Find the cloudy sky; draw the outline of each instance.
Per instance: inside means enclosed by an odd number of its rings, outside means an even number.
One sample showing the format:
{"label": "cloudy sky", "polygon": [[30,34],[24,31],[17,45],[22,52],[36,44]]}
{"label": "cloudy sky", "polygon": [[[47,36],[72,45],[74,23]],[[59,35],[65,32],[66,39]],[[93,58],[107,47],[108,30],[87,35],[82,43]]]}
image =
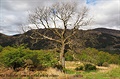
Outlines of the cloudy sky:
{"label": "cloudy sky", "polygon": [[[28,22],[28,15],[30,11],[34,9],[34,8],[39,6],[50,5],[57,2],[65,2],[69,1],[71,2],[74,0],[0,0],[0,33],[3,33],[7,35],[13,35],[19,33],[20,33],[20,26],[26,25],[30,24]],[[106,28],[120,30],[120,0],[75,0],[73,1],[78,3],[78,5],[86,5],[90,10],[90,14],[93,18],[94,16],[94,22],[91,26],[87,27],[81,27],[84,29],[88,29],[101,28],[99,27]]]}

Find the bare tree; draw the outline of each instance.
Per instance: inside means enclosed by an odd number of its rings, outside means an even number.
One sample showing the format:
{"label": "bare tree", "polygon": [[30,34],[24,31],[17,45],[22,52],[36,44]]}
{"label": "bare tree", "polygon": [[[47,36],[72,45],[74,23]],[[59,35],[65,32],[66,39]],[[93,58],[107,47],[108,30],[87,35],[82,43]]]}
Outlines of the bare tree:
{"label": "bare tree", "polygon": [[[80,9],[78,9],[76,3],[56,3],[49,7],[40,7],[36,8],[34,12],[32,12],[29,16],[29,22],[30,20],[31,24],[35,24],[33,25],[38,29],[40,29],[38,30],[33,30],[34,34],[30,34],[32,35],[30,36],[32,39],[36,39],[38,40],[42,38],[52,40],[50,41],[54,41],[60,44],[60,63],[64,69],[65,67],[65,49],[66,45],[71,44],[72,44],[73,37],[77,32],[79,30],[80,26],[85,26],[89,24],[91,20],[87,18],[88,10],[86,7],[84,7]],[[50,31],[55,35],[57,36],[55,37],[51,36],[46,32],[41,32],[39,31],[42,27],[43,30],[43,28],[47,30],[45,31]],[[30,29],[34,29],[33,28],[29,26]],[[69,33],[66,31],[70,30],[70,32]]]}

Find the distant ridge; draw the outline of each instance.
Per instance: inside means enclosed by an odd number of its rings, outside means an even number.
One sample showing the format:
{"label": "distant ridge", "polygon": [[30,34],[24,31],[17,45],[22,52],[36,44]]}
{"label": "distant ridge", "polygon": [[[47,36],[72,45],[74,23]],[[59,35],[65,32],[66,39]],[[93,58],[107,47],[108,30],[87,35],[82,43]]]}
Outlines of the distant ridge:
{"label": "distant ridge", "polygon": [[120,30],[116,30],[104,28],[97,28],[92,30],[99,31],[100,32],[109,34],[120,37]]}
{"label": "distant ridge", "polygon": [[[77,38],[72,41],[77,42],[77,44],[82,44],[80,43],[84,42],[84,46],[82,47],[93,47],[99,49],[115,50],[120,50],[120,31],[118,30],[109,29],[103,28],[96,28],[98,29],[86,30],[79,30],[79,32],[75,35],[78,36]],[[3,46],[8,46],[19,45],[25,43],[23,44],[27,44],[27,46],[31,49],[48,49],[55,48],[55,45],[56,43],[52,41],[50,41],[46,39],[42,39],[36,42],[34,42],[36,41],[32,39],[29,37],[25,37],[27,36],[25,35],[30,36],[31,33],[32,35],[33,30],[30,30],[26,32],[26,33],[14,35],[12,36],[8,36],[1,33],[0,34],[0,45]],[[46,32],[46,29],[41,29],[38,31],[42,32]],[[57,37],[53,34],[51,33],[53,32],[49,32],[48,35],[53,35],[51,36]],[[67,30],[70,31],[72,30]],[[78,48],[79,50],[79,47]]]}

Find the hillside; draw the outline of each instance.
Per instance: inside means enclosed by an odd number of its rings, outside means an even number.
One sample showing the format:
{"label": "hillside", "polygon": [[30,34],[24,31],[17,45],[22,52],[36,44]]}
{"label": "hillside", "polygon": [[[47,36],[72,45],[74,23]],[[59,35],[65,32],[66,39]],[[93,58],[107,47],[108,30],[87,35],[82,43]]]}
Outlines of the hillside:
{"label": "hillside", "polygon": [[[78,30],[80,31],[76,34],[77,38],[73,39],[75,44],[79,44],[81,46],[76,48],[80,49],[78,48],[82,47],[93,47],[99,49],[115,50],[120,50],[120,32],[119,30],[115,30],[102,28],[96,28],[98,29],[88,30]],[[28,45],[27,46],[31,49],[48,49],[57,47],[57,44],[55,42],[47,40],[47,39],[34,40],[29,37],[33,32],[33,30],[28,30],[30,31],[25,32],[27,33],[10,36],[4,35],[5,34],[0,34],[0,45],[4,47],[6,46],[19,45],[23,43]],[[56,37],[52,32],[48,32],[48,35],[55,37]],[[41,32],[45,32],[48,30],[43,29],[38,30]],[[70,31],[72,30],[68,30],[68,34],[69,32]]]}
{"label": "hillside", "polygon": [[115,30],[103,28],[98,28],[93,30],[97,31],[108,34],[120,37],[120,31],[119,30]]}

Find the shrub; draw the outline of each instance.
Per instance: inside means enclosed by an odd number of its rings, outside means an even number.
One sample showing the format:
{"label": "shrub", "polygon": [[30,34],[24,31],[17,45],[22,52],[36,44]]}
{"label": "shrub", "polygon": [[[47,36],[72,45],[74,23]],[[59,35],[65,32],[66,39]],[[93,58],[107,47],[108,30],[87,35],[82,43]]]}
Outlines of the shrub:
{"label": "shrub", "polygon": [[114,64],[119,64],[120,66],[120,55],[119,54],[116,54],[112,55],[108,62]]}
{"label": "shrub", "polygon": [[65,60],[68,61],[73,61],[73,57],[71,53],[69,52],[68,51],[65,55]]}
{"label": "shrub", "polygon": [[39,63],[40,64],[43,66],[48,67],[52,67],[58,63],[57,56],[52,53],[53,52],[47,51],[41,51],[43,50],[36,52],[38,57]]}
{"label": "shrub", "polygon": [[103,62],[100,62],[100,60],[97,64],[98,66],[102,66]]}
{"label": "shrub", "polygon": [[82,65],[74,69],[77,70],[86,70],[84,71],[96,70],[96,66],[95,66],[91,64],[87,63],[88,64],[84,64],[84,66]]}
{"label": "shrub", "polygon": [[98,53],[98,58],[96,59],[97,61],[97,65],[99,66],[103,66],[101,65],[105,62],[107,62],[111,59],[109,58],[113,55],[110,55],[110,54],[106,52],[101,51],[99,52]]}
{"label": "shrub", "polygon": [[105,61],[102,65],[102,66],[107,67],[110,65],[106,62]]}
{"label": "shrub", "polygon": [[22,48],[18,48],[18,49],[10,47],[6,47],[2,52],[1,56],[2,54],[1,58],[1,62],[7,67],[13,67],[11,68],[15,69],[22,66],[23,65],[23,61],[24,59],[23,58],[25,54],[23,53]]}
{"label": "shrub", "polygon": [[26,49],[25,48],[24,53],[25,53],[24,60],[31,60],[32,61],[34,66],[35,66],[39,65],[39,61],[40,61],[38,58],[38,54],[32,50]]}
{"label": "shrub", "polygon": [[85,49],[80,51],[80,52],[81,53],[76,55],[77,59],[81,60],[79,61],[89,62],[95,64],[99,66],[103,66],[101,65],[105,62],[107,62],[111,64],[120,64],[120,55],[116,54],[112,53],[114,54],[111,54],[107,52],[98,50],[94,48],[85,48]]}
{"label": "shrub", "polygon": [[0,44],[0,53],[3,49],[3,48]]}
{"label": "shrub", "polygon": [[85,71],[94,70],[96,70],[96,66],[95,66],[91,64],[87,64],[83,65],[85,66]]}
{"label": "shrub", "polygon": [[84,70],[84,66],[81,65],[81,66],[75,68],[75,70],[79,71],[80,70]]}
{"label": "shrub", "polygon": [[56,53],[55,55],[52,51],[40,50],[34,50],[26,49],[22,46],[18,47],[8,47],[10,46],[3,48],[3,50],[0,54],[0,61],[3,65],[4,64],[5,67],[13,67],[11,68],[15,69],[19,67],[23,67],[26,63],[23,61],[27,60],[27,64],[31,64],[32,61],[32,65],[37,68],[38,66],[42,66],[43,68],[47,67],[51,67],[58,63],[58,59],[57,61],[56,56],[57,58]]}

